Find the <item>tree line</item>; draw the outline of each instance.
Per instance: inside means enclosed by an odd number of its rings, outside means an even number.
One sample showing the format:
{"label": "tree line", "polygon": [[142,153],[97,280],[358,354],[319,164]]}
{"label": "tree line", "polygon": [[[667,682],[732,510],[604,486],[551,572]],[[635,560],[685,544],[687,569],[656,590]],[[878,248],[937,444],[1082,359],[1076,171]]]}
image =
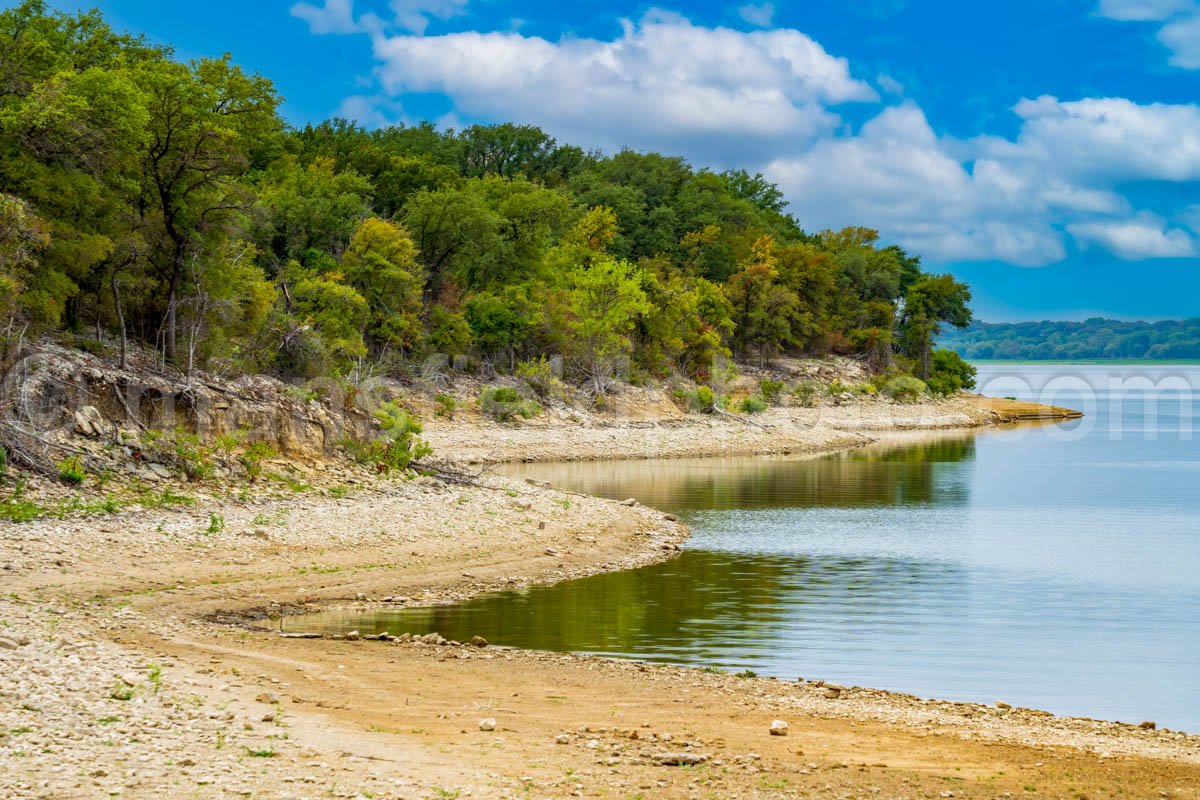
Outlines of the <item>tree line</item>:
{"label": "tree line", "polygon": [[878,372],[912,371],[952,389],[970,380],[961,362],[932,348],[943,327],[968,325],[970,290],[950,276],[927,274],[917,256],[881,242],[869,227],[807,233],[790,214],[780,190],[758,174],[697,169],[682,158],[629,151],[607,155],[560,143],[536,127],[508,123],[442,131],[428,123],[369,130],[341,118],[295,129],[278,115],[280,98],[270,80],[237,67],[230,56],[183,63],[166,47],[111,29],[97,11],[69,14],[50,11],[42,0],[28,0],[0,14],[0,331],[5,340],[44,332],[120,353],[139,346],[184,372],[204,368],[272,373],[287,379],[403,370],[433,353],[463,355],[505,371],[549,353],[562,354],[571,377],[603,394],[620,369],[653,380],[681,374],[704,383],[721,357],[760,361],[782,353],[857,356]]}
{"label": "tree line", "polygon": [[1093,318],[1082,322],[1045,321],[1020,323],[974,323],[962,330],[946,331],[939,339],[940,345],[954,350],[967,359],[1064,360],[1122,359],[1191,360],[1200,359],[1200,318],[1177,321],[1143,322]]}

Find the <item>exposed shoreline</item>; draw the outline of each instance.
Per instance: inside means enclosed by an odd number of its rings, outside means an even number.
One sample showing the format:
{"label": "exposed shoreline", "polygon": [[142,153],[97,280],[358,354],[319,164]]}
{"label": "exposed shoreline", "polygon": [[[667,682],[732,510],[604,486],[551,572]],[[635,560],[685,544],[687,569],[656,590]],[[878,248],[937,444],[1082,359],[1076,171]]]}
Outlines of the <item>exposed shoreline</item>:
{"label": "exposed shoreline", "polygon": [[[1118,781],[1129,791],[1195,798],[1200,782],[1200,737],[1115,723],[1053,717],[1037,711],[928,700],[874,690],[722,675],[584,656],[383,642],[315,642],[249,632],[246,621],[271,608],[405,598],[406,605],[427,605],[669,559],[688,532],[661,512],[489,477],[483,489],[429,482],[367,481],[346,498],[316,494],[235,502],[211,499],[183,511],[133,511],[111,518],[44,521],[4,530],[0,549],[7,596],[0,600],[1,637],[30,641],[0,655],[19,666],[0,675],[0,730],[25,732],[0,737],[0,792],[14,797],[167,796],[186,790],[200,797],[298,797],[349,791],[345,796],[431,797],[470,792],[472,797],[645,796],[853,796],[877,786],[876,796],[939,795],[954,774],[953,796],[995,795],[1037,784],[1044,795],[1076,783],[1092,792]],[[847,430],[854,412],[837,410],[806,439],[792,415],[748,425],[732,420],[642,421],[583,429],[546,425],[534,435],[486,423],[458,425],[473,446],[456,451],[446,430],[429,429],[440,450],[466,461],[535,460],[555,440],[560,454],[605,458],[609,433],[651,432],[621,450],[632,458],[674,437],[668,455],[748,454],[773,436],[779,452],[817,454],[924,427],[912,416],[877,422],[868,408],[861,431]],[[924,420],[963,421],[945,428],[977,427],[998,421],[993,409],[971,412],[958,406],[923,410]],[[704,757],[700,771],[663,768],[655,760],[676,751]],[[791,722],[790,737],[768,737],[766,726],[775,717]],[[206,534],[203,523],[220,512],[224,529]],[[231,612],[238,625],[214,625],[203,620]],[[483,717],[497,719],[496,733],[478,730]]]}

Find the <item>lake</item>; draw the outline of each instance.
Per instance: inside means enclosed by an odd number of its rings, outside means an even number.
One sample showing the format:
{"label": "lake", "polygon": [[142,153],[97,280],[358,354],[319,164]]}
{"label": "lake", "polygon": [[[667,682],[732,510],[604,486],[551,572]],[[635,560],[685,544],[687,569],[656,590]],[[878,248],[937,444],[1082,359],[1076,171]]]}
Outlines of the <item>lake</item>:
{"label": "lake", "polygon": [[429,609],[330,613],[304,623],[325,630],[440,632],[451,639],[482,635],[496,645],[574,651],[868,686],[954,700],[1009,703],[1067,714],[1135,722],[1154,719],[1160,726],[1200,732],[1200,459],[1194,438],[1200,366],[1006,365],[990,364],[980,368],[980,388],[987,394],[1040,400],[1085,410],[1084,420],[919,437],[813,460],[763,458],[524,465],[509,472],[552,481],[557,486],[615,498],[631,497],[679,516],[694,531],[681,556],[667,563]]}

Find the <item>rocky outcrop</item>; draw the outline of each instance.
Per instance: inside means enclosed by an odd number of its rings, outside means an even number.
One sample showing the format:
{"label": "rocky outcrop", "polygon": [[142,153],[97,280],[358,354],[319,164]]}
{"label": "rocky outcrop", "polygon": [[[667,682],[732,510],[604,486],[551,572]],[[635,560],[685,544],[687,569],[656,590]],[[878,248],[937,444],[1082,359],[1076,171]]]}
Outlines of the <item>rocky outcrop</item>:
{"label": "rocky outcrop", "polygon": [[155,430],[182,431],[210,441],[222,435],[237,435],[245,442],[263,442],[281,455],[296,459],[324,459],[342,438],[368,436],[373,425],[369,414],[343,402],[343,394],[333,380],[322,394],[309,385],[302,391],[267,376],[245,376],[226,381],[206,373],[187,377],[145,367],[122,369],[101,357],[45,343],[34,348],[8,369],[0,388],[0,408],[6,426],[6,439],[24,438],[32,442],[61,443],[70,436],[116,440],[123,431]]}

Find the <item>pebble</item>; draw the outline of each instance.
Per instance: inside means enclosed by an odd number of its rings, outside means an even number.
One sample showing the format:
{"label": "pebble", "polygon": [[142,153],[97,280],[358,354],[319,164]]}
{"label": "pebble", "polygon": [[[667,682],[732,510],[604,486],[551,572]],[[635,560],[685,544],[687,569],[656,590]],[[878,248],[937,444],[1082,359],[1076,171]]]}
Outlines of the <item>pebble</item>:
{"label": "pebble", "polygon": [[770,725],[769,731],[771,736],[787,736],[789,731],[789,726],[787,722],[782,720],[774,720]]}
{"label": "pebble", "polygon": [[479,730],[487,732],[496,730],[497,723],[494,718],[487,718],[480,720],[478,724]]}

